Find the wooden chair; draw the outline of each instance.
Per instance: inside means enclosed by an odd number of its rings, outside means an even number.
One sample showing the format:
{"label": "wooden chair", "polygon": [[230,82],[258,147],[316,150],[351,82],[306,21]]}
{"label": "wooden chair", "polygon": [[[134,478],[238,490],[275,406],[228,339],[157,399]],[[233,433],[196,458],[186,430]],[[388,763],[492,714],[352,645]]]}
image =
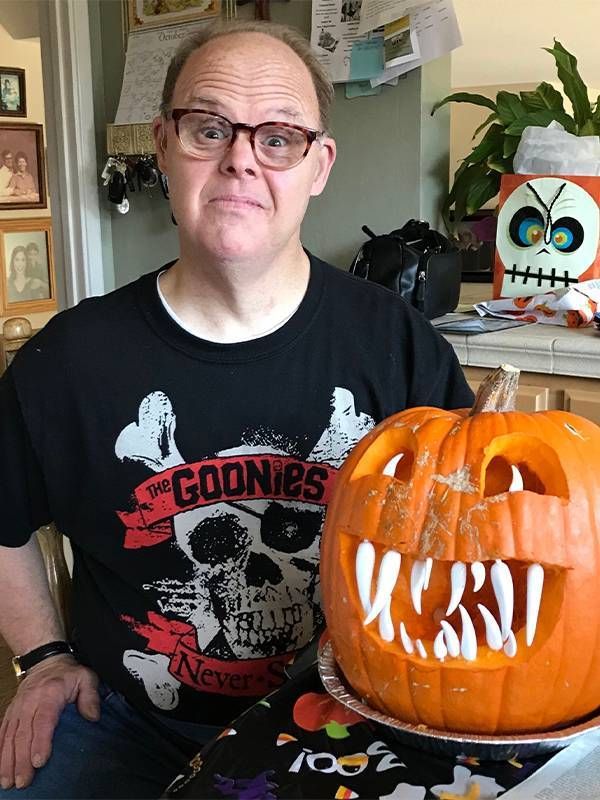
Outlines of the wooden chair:
{"label": "wooden chair", "polygon": [[[53,524],[40,528],[36,533],[44,561],[51,593],[59,614],[64,623],[66,631],[70,631],[70,575],[64,551],[64,539]],[[0,373],[7,367],[16,351],[32,334],[31,324],[24,318],[13,318],[4,323],[2,339]],[[4,640],[0,637],[0,720],[3,715],[6,707],[12,698],[16,689],[16,680],[11,662],[12,654]]]}

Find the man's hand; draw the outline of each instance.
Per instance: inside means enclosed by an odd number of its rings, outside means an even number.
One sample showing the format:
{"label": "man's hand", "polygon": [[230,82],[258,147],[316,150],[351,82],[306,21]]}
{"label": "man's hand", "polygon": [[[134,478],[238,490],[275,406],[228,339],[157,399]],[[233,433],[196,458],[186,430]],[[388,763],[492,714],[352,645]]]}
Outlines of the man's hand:
{"label": "man's hand", "polygon": [[0,728],[0,784],[4,790],[14,786],[22,788],[30,784],[34,775],[34,768],[40,768],[47,762],[51,754],[53,734],[63,709],[68,703],[76,702],[79,713],[87,720],[96,721],[100,718],[100,699],[97,691],[98,679],[95,673],[80,664],[69,655],[58,655],[41,662],[30,670],[19,686],[16,695],[7,710]]}

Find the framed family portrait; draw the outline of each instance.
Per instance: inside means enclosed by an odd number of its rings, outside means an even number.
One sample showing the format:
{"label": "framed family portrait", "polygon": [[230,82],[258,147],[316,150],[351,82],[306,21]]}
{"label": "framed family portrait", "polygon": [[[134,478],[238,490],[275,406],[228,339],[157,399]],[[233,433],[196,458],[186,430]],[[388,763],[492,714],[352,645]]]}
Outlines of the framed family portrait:
{"label": "framed family portrait", "polygon": [[0,261],[2,279],[0,283],[3,316],[20,316],[24,314],[56,309],[56,283],[53,256],[51,219],[47,217],[26,219],[0,220]]}
{"label": "framed family portrait", "polygon": [[42,124],[24,123],[0,122],[0,210],[40,208],[46,208],[46,194],[43,141],[43,128]]}
{"label": "framed family portrait", "polygon": [[219,15],[221,10],[221,0],[126,0],[129,32],[133,32],[137,30],[185,23],[201,20]]}
{"label": "framed family portrait", "polygon": [[0,67],[0,116],[26,117],[26,110],[25,70],[20,68],[4,67]]}

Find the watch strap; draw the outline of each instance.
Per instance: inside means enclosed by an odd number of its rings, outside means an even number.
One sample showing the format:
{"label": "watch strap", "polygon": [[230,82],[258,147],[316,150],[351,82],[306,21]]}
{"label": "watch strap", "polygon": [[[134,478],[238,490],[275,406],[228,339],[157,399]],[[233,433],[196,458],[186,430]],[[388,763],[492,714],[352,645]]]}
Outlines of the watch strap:
{"label": "watch strap", "polygon": [[36,648],[23,655],[15,656],[12,661],[17,677],[23,677],[27,671],[42,661],[52,656],[62,654],[73,654],[73,649],[69,642],[63,641],[53,641]]}

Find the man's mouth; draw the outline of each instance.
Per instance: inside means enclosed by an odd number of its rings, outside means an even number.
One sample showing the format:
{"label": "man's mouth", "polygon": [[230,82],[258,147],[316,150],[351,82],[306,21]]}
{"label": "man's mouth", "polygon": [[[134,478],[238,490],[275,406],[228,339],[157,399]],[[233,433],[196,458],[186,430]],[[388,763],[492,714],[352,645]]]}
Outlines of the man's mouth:
{"label": "man's mouth", "polygon": [[[390,549],[384,550],[365,538],[356,548],[356,537],[348,536],[344,548],[349,560],[353,558],[356,586],[363,612],[363,624],[384,641],[394,643],[410,657],[457,664],[476,660],[484,666],[498,666],[498,658],[514,658],[534,645],[537,636],[545,639],[551,629],[555,610],[548,606],[541,610],[544,586],[551,589],[544,597],[560,596],[561,570],[534,562],[497,559],[470,563],[419,558]],[[372,624],[377,619],[377,630]]]}
{"label": "man's mouth", "polygon": [[252,207],[263,208],[262,204],[257,200],[251,197],[239,195],[223,195],[211,199],[210,203],[215,203],[222,204],[227,206],[243,208],[246,207]]}

